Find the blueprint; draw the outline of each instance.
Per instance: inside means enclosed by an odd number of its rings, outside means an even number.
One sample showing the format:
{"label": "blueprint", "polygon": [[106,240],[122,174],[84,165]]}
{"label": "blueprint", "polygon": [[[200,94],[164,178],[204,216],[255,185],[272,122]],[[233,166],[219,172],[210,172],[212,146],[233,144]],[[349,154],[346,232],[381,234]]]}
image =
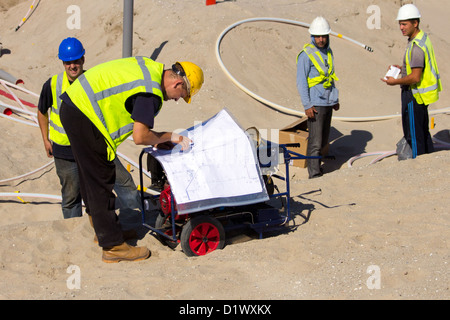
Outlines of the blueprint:
{"label": "blueprint", "polygon": [[268,197],[257,160],[255,149],[246,134],[229,113],[227,109],[224,109],[207,121],[199,123],[179,134],[187,136],[194,142],[189,150],[181,151],[180,145],[171,150],[165,150],[151,149],[150,153],[161,163],[166,173],[177,204],[178,213],[189,213],[222,206],[228,206],[243,205],[266,201]]}

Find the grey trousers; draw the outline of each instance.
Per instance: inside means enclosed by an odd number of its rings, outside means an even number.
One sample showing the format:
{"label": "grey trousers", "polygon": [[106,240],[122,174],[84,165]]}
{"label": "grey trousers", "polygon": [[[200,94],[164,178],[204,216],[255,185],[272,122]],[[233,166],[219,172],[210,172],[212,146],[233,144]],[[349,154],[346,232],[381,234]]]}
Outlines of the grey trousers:
{"label": "grey trousers", "polygon": [[[318,113],[315,114],[315,119],[309,119],[307,120],[309,134],[308,139],[307,156],[322,156],[321,151],[328,143],[329,135],[330,131],[333,108],[332,106],[314,106]],[[307,166],[308,170],[309,178],[313,178],[322,176],[321,163],[321,159],[307,159]]]}

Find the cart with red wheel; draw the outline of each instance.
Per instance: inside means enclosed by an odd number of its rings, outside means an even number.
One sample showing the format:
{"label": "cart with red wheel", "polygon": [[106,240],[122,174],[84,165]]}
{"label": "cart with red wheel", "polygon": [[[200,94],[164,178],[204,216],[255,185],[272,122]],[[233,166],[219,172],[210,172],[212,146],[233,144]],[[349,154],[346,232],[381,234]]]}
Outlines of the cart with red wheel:
{"label": "cart with red wheel", "polygon": [[[259,234],[260,239],[264,232],[285,226],[291,220],[290,205],[289,162],[295,159],[317,158],[319,157],[309,157],[290,151],[287,147],[299,147],[299,144],[281,144],[276,147],[284,159],[285,169],[285,177],[275,174],[263,174],[263,180],[270,199],[268,201],[249,205],[237,206],[225,206],[184,214],[180,214],[177,209],[177,205],[171,190],[170,185],[158,195],[153,195],[152,202],[160,203],[154,227],[145,222],[145,202],[149,196],[144,193],[144,188],[141,187],[141,197],[143,204],[142,217],[143,225],[151,230],[162,243],[174,249],[180,244],[183,252],[188,256],[201,256],[225,247],[226,232],[236,229],[250,228]],[[140,185],[143,186],[143,176],[142,161],[143,155],[149,152],[151,148],[144,148],[139,157],[139,165]],[[274,183],[274,178],[285,182],[285,191],[281,193]]]}

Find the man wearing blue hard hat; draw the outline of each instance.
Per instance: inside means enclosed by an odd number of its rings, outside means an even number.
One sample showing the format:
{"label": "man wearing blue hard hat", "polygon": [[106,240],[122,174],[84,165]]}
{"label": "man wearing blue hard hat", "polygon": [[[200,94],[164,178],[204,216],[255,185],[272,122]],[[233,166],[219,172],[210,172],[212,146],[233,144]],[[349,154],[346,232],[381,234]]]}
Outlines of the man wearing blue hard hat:
{"label": "man wearing blue hard hat", "polygon": [[[82,201],[78,171],[68,138],[62,125],[59,114],[61,102],[60,95],[84,72],[85,50],[81,42],[77,38],[70,37],[63,40],[59,46],[58,57],[63,63],[64,72],[51,77],[43,85],[39,101],[37,115],[46,153],[49,158],[54,158],[56,171],[61,184],[63,218],[82,217]],[[118,197],[122,220],[126,218],[133,220],[134,209],[141,210],[140,195],[129,172],[124,167],[116,157],[116,179],[114,189]],[[124,231],[124,238],[131,238],[137,234],[133,231]],[[136,218],[141,217],[137,214]]]}
{"label": "man wearing blue hard hat", "polygon": [[85,54],[85,50],[82,44],[77,38],[70,37],[63,40],[59,46],[58,57],[63,63],[66,73],[68,80],[73,82],[77,77],[83,73],[83,67],[85,60],[84,56]]}

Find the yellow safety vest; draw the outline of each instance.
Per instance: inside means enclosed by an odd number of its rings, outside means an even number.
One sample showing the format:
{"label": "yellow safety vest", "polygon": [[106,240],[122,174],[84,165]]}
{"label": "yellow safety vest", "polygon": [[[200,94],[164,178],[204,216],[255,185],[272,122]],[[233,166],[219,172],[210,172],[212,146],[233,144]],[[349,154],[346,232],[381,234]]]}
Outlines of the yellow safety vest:
{"label": "yellow safety vest", "polygon": [[439,93],[442,89],[442,87],[439,72],[432,44],[427,34],[422,31],[420,31],[418,35],[412,40],[406,51],[405,56],[406,71],[408,76],[412,72],[410,63],[413,44],[415,44],[424,51],[425,59],[425,64],[420,81],[416,84],[410,86],[417,103],[428,105],[435,102],[439,99]]}
{"label": "yellow safety vest", "polygon": [[55,75],[51,79],[51,88],[53,104],[50,112],[49,121],[49,137],[51,141],[60,145],[66,146],[70,145],[70,143],[63,127],[61,123],[60,116],[60,110],[61,102],[60,95],[65,92],[70,85],[66,72],[65,72]]}
{"label": "yellow safety vest", "polygon": [[132,133],[134,121],[125,107],[125,103],[129,97],[138,93],[153,93],[161,98],[160,110],[162,106],[163,96],[161,89],[161,84],[164,65],[145,57],[129,57],[115,60],[100,64],[90,69],[80,76],[66,91],[72,102],[88,117],[104,136],[108,146],[108,161],[114,160],[118,146]]}
{"label": "yellow safety vest", "polygon": [[318,84],[323,83],[324,88],[328,88],[332,86],[333,82],[339,80],[335,74],[334,68],[333,57],[329,48],[327,52],[328,67],[325,63],[322,57],[318,48],[312,44],[306,44],[301,52],[297,55],[297,62],[300,55],[303,51],[307,54],[309,58],[319,73],[319,76],[312,78],[307,79],[308,83],[308,87],[310,88]]}

